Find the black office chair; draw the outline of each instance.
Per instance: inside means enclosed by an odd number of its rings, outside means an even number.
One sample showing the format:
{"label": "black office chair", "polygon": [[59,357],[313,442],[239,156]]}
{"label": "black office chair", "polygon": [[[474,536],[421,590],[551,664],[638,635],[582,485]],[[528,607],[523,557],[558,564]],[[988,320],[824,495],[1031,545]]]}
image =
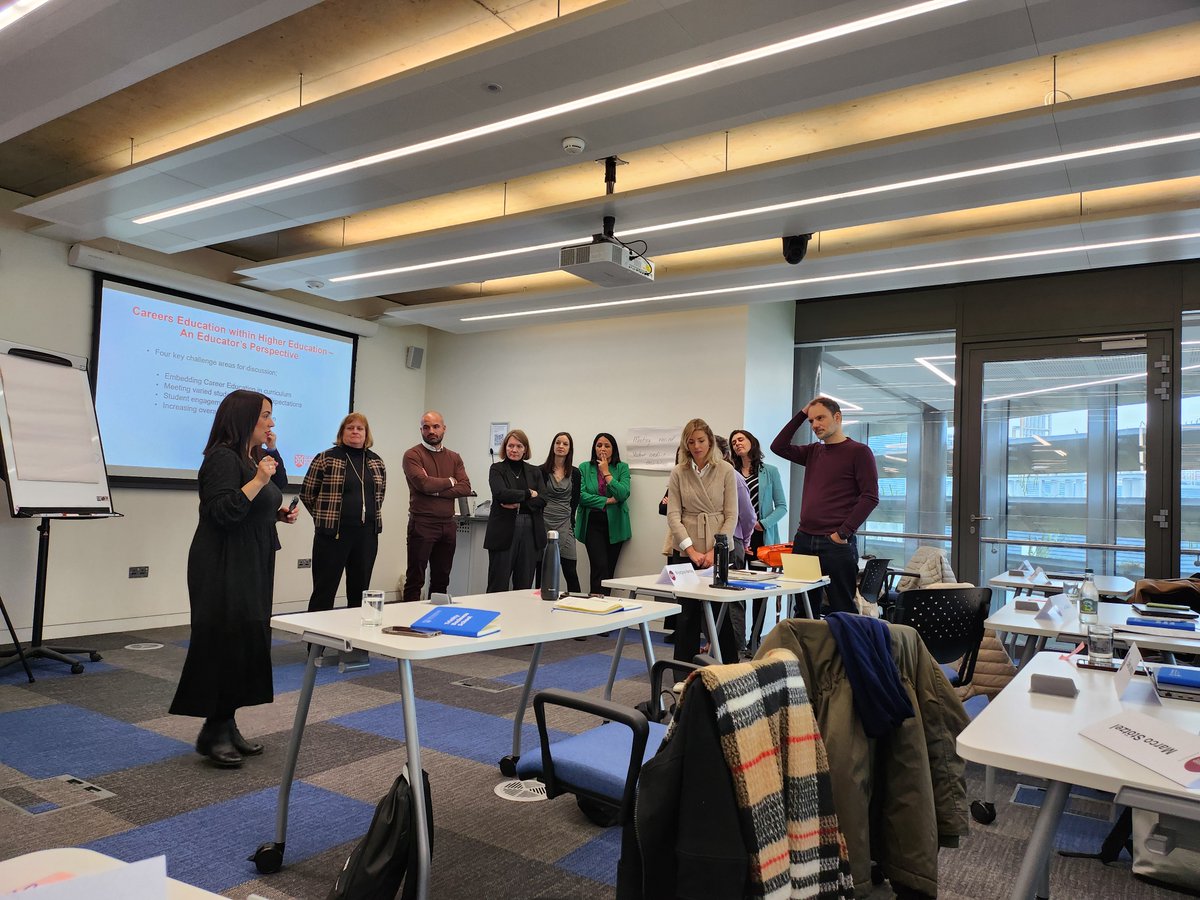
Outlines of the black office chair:
{"label": "black office chair", "polygon": [[[903,591],[898,595],[892,621],[913,627],[920,635],[930,653],[943,668],[953,685],[962,686],[970,683],[984,634],[984,623],[990,612],[991,588],[947,588]],[[957,671],[947,668],[949,663],[962,659]]]}
{"label": "black office chair", "polygon": [[866,561],[859,583],[858,590],[864,601],[881,605],[881,614],[886,618],[888,617],[886,611],[882,610],[886,588],[887,575],[890,559],[871,558]]}
{"label": "black office chair", "polygon": [[[985,630],[984,623],[990,612],[991,588],[947,588],[904,591],[900,593],[894,611],[893,621],[912,626],[918,632],[930,653],[954,686],[965,686],[971,682]],[[993,767],[986,766],[984,797],[971,802],[970,809],[973,819],[982,824],[991,824],[995,819],[995,773]],[[963,704],[970,718],[974,719],[987,705],[987,697],[977,694]],[[961,662],[956,671],[950,664],[960,658]]]}

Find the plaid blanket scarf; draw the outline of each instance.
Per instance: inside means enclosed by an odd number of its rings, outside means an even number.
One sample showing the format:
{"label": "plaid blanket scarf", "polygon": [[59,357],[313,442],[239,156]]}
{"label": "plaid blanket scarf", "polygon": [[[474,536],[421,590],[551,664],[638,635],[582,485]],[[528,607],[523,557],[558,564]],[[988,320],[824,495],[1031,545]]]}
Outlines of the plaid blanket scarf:
{"label": "plaid blanket scarf", "polygon": [[845,840],[834,808],[826,750],[811,709],[797,660],[793,657],[703,668],[691,674],[687,686],[699,678],[712,697],[717,713],[717,727],[739,808],[741,830],[752,856],[748,896],[768,900],[791,898],[852,898],[854,893]]}

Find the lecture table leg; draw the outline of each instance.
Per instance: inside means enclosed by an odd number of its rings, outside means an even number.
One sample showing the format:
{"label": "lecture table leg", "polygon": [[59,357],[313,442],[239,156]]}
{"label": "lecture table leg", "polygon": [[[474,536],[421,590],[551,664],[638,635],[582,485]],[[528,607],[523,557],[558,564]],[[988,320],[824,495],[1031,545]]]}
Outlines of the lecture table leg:
{"label": "lecture table leg", "polygon": [[402,703],[413,815],[417,841],[416,900],[427,900],[431,858],[431,852],[427,822],[429,814],[425,804],[424,778],[416,719],[416,700],[413,685],[412,665],[410,660],[398,659],[398,664],[402,695]]}
{"label": "lecture table leg", "polygon": [[1049,895],[1048,867],[1056,832],[1069,795],[1070,785],[1064,782],[1048,781],[1044,797],[1015,882],[1010,893],[1010,900],[1026,900],[1039,895],[1035,892],[1041,887]]}

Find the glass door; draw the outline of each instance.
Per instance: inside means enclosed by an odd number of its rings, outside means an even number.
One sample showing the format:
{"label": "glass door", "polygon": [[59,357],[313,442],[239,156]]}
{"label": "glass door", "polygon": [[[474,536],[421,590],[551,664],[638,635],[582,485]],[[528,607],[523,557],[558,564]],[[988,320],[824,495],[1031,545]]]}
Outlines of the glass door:
{"label": "glass door", "polygon": [[964,479],[957,515],[961,567],[977,585],[1027,560],[1049,572],[1080,572],[1088,566],[1100,574],[1170,577],[1179,563],[1173,552],[1177,503],[1162,479],[1173,469],[1171,436],[1175,430],[1170,345],[1165,332],[1052,342],[1017,342],[1004,345],[964,347],[964,472],[978,472],[978,478]]}

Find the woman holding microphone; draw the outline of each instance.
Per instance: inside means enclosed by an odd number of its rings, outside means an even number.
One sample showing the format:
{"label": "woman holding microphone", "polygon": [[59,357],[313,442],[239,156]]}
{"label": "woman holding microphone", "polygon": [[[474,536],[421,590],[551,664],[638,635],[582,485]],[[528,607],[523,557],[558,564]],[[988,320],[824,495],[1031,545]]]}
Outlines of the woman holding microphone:
{"label": "woman holding microphone", "polygon": [[190,642],[180,681],[169,711],[173,714],[205,718],[196,742],[196,750],[219,767],[240,767],[244,757],[262,753],[262,744],[245,740],[233,719],[238,708],[273,702],[269,620],[271,615],[277,522],[294,523],[297,513],[282,506],[282,493],[272,481],[277,462],[260,450],[274,424],[271,399],[255,391],[236,390],[224,398],[216,412],[197,479],[200,501],[199,520],[188,556],[187,578],[191,616]]}

